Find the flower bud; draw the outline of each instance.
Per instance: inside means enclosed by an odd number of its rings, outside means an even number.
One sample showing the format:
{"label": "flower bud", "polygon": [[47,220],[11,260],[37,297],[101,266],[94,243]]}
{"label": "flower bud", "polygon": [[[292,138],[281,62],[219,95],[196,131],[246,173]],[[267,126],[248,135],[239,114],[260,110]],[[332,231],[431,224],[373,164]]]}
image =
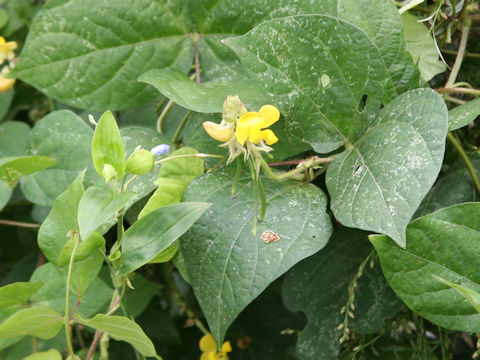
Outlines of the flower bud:
{"label": "flower bud", "polygon": [[151,149],[150,151],[153,155],[157,155],[157,156],[165,154],[169,152],[170,150],[170,146],[166,144],[160,144]]}
{"label": "flower bud", "polygon": [[150,172],[154,169],[154,156],[151,152],[141,148],[134,151],[128,158],[126,164],[126,173],[138,175],[142,175],[146,174]]}
{"label": "flower bud", "polygon": [[233,96],[227,96],[223,106],[223,121],[230,123],[235,123],[241,116],[247,112],[247,110],[237,95]]}
{"label": "flower bud", "polygon": [[222,142],[226,142],[231,139],[234,134],[234,128],[233,124],[226,123],[222,122],[221,125],[213,122],[207,121],[203,122],[203,126],[208,135],[217,140]]}
{"label": "flower bud", "polygon": [[117,172],[113,166],[109,164],[104,164],[104,166],[102,170],[102,175],[107,183],[114,179],[118,176]]}

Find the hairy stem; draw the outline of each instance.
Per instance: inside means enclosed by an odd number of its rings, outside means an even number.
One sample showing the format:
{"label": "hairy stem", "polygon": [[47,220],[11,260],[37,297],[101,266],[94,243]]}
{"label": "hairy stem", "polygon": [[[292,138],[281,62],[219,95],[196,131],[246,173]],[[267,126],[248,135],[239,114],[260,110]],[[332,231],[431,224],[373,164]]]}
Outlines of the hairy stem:
{"label": "hairy stem", "polygon": [[190,109],[180,123],[176,130],[176,131],[172,139],[172,143],[176,144],[175,143],[177,142],[180,135],[188,120],[193,112]]}
{"label": "hairy stem", "polygon": [[445,83],[445,88],[451,88],[455,82],[462,64],[465,54],[467,41],[469,33],[470,27],[464,22],[461,28],[461,39],[460,44],[454,65],[451,72],[446,84]]}
{"label": "hairy stem", "polygon": [[168,113],[174,104],[175,103],[171,100],[170,99],[163,109],[157,120],[156,128],[159,133],[162,133],[163,131],[162,129],[163,123]]}

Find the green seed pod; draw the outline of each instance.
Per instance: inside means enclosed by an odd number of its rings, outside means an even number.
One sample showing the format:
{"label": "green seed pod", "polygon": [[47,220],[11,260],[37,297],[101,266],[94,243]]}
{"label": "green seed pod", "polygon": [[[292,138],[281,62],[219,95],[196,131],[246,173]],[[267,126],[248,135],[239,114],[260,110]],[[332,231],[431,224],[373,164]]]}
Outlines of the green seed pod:
{"label": "green seed pod", "polygon": [[150,172],[154,169],[154,156],[151,152],[141,148],[139,148],[132,153],[127,160],[126,165],[126,173],[138,175],[142,175],[146,174]]}

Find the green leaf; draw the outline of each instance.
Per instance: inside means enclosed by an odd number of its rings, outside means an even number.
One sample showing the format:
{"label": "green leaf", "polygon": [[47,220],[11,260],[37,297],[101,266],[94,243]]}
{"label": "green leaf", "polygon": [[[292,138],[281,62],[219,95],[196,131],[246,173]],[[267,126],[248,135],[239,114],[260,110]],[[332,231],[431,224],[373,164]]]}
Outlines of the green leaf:
{"label": "green leaf", "polygon": [[[29,139],[30,133],[30,127],[26,123],[18,121],[8,121],[0,124],[0,157],[15,156],[24,155],[26,150]],[[2,95],[4,94],[0,94],[0,99]]]}
{"label": "green leaf", "polygon": [[50,156],[58,161],[51,169],[41,171],[22,178],[21,183],[21,189],[28,200],[36,204],[46,206],[52,206],[57,197],[66,190],[81,170],[88,168],[85,179],[90,183],[104,183],[94,170],[91,155],[91,144],[93,131],[82,119],[72,112],[67,110],[59,110],[49,114],[36,123],[32,130],[28,153],[32,154]]}
{"label": "green leaf", "polygon": [[[358,274],[361,263],[369,259],[372,249],[368,244],[366,233],[360,231],[343,228],[337,228],[334,233],[328,245],[318,253],[295,266],[292,270],[288,272],[283,284],[282,294],[285,305],[293,312],[301,311],[306,314],[308,322],[297,341],[297,351],[301,359],[336,359],[340,349],[339,338],[344,332],[336,328],[344,321],[345,314],[340,311],[346,306],[349,296],[349,287]],[[384,319],[393,317],[399,310],[402,304],[392,291],[385,280],[378,264],[371,270],[367,262],[363,275],[358,280],[358,284],[355,290],[355,310],[351,310],[356,317],[349,322],[351,330],[360,333],[374,333],[380,330],[384,325]]]}
{"label": "green leaf", "polygon": [[61,355],[58,351],[54,349],[51,349],[45,352],[38,352],[31,355],[23,359],[26,360],[62,360],[62,356]]}
{"label": "green leaf", "polygon": [[455,130],[465,126],[474,121],[480,114],[480,98],[477,98],[466,103],[449,110],[449,131]]}
{"label": "green leaf", "polygon": [[197,112],[212,113],[221,113],[223,110],[223,104],[227,96],[232,95],[238,95],[246,106],[255,109],[257,109],[268,102],[262,91],[257,87],[253,81],[247,79],[227,81],[213,81],[199,84],[190,79],[181,72],[174,69],[157,69],[148,72],[139,77],[139,81],[141,81],[152,85],[165,96],[176,103],[186,108]]}
{"label": "green leaf", "polygon": [[57,162],[53,159],[45,156],[39,156],[33,155],[31,156],[21,156],[0,158],[0,180],[3,180],[7,182],[12,189],[21,177],[52,166]]}
{"label": "green leaf", "polygon": [[0,287],[0,311],[8,307],[15,305],[28,305],[28,301],[33,294],[43,285],[39,282],[18,282]]}
{"label": "green leaf", "polygon": [[[158,187],[140,213],[138,217],[140,219],[152,211],[162,206],[180,202],[184,192],[190,182],[204,172],[204,162],[202,158],[189,157],[181,158],[168,160],[163,163],[159,171],[158,177],[155,183]],[[174,152],[170,156],[197,154],[196,150],[188,147],[184,147]]]}
{"label": "green leaf", "polygon": [[[383,91],[389,80],[386,68],[378,49],[372,38],[352,24],[338,18],[318,15],[303,15],[268,21],[258,26],[244,36],[226,39],[226,43],[235,51],[260,85],[266,89],[271,103],[279,108],[286,120],[280,120],[273,128],[279,138],[279,144],[284,143],[296,150],[296,145],[304,147],[307,142],[318,152],[325,153],[357,140],[373,121],[384,99],[388,100],[394,95],[392,87],[388,86],[389,92]],[[359,106],[365,98],[367,99],[365,106]],[[316,62],[312,65],[312,57]]]}
{"label": "green leaf", "polygon": [[91,186],[93,187],[88,188],[80,200],[78,210],[78,222],[81,239],[86,240],[92,233],[103,225],[110,225],[116,222],[117,213],[123,208],[136,193],[131,192],[115,193],[111,188],[105,187]]}
{"label": "green leaf", "polygon": [[13,98],[15,93],[13,89],[12,89],[4,93],[0,93],[0,120],[3,119],[8,112],[10,108]]}
{"label": "green leaf", "polygon": [[98,314],[91,319],[86,319],[76,316],[75,318],[80,324],[88,326],[104,332],[114,339],[121,341],[125,341],[132,345],[135,349],[145,356],[150,356],[161,359],[156,353],[154,345],[140,327],[133,321],[125,317],[119,316],[107,316],[102,314]]}
{"label": "green leaf", "polygon": [[[258,223],[257,235],[252,234],[253,218],[253,199],[251,182],[247,179],[243,179],[239,182],[236,196],[232,198],[233,177],[225,173],[216,172],[206,174],[191,183],[184,196],[184,201],[211,201],[215,204],[196,222],[188,233],[180,239],[181,252],[184,258],[194,291],[216,341],[221,344],[227,328],[242,310],[272,282],[300,260],[313,254],[325,246],[332,231],[329,217],[326,212],[326,196],[318,187],[306,184],[302,185],[294,182],[282,182],[264,181],[268,205],[264,221]],[[272,231],[281,238],[267,245],[260,235],[265,231]]]}
{"label": "green leaf", "polygon": [[0,212],[8,202],[11,196],[12,192],[12,190],[8,184],[8,183],[2,180],[0,180]]}
{"label": "green leaf", "polygon": [[423,80],[428,81],[432,79],[436,75],[445,71],[446,67],[445,63],[439,59],[439,52],[434,40],[430,31],[423,23],[419,23],[416,17],[405,12],[402,16],[403,29],[407,43],[407,50],[412,57],[414,62],[418,67]]}
{"label": "green leaf", "polygon": [[[458,157],[456,162],[444,173],[440,177],[424,199],[421,204],[415,215],[416,217],[425,215],[439,209],[466,202],[472,202],[480,200],[479,194],[477,192],[470,173],[466,167],[464,161]],[[471,152],[467,154],[477,174],[480,173],[480,154],[476,152]]]}
{"label": "green leaf", "polygon": [[84,189],[82,184],[83,180],[83,173],[81,173],[69,187],[66,191],[57,198],[50,213],[41,226],[38,235],[38,245],[48,260],[58,267],[58,258],[68,239],[67,234],[73,230],[78,230],[77,218],[78,214],[78,206],[84,193]]}
{"label": "green leaf", "polygon": [[[51,263],[48,263],[36,269],[29,281],[42,282],[43,286],[31,297],[31,301],[37,306],[55,309],[61,313],[65,313],[66,279],[66,272],[62,272]],[[93,316],[98,313],[104,311],[108,306],[113,294],[113,290],[103,281],[97,277],[92,282],[88,290],[81,295],[81,303],[78,309],[78,313],[82,316],[87,317]],[[70,301],[73,305],[79,300],[75,293],[70,293]]]}
{"label": "green leaf", "polygon": [[154,296],[159,293],[161,286],[146,279],[140,275],[134,274],[130,281],[134,289],[127,288],[126,290],[124,299],[122,301],[122,305],[124,305],[129,316],[135,318],[139,316],[145,309],[153,297]]}
{"label": "green leaf", "polygon": [[425,195],[433,184],[440,170],[443,158],[448,117],[446,107],[440,96],[430,89],[417,89],[402,94],[382,109],[374,122],[358,141],[334,160],[328,168],[326,178],[327,186],[332,199],[331,206],[337,220],[346,226],[379,232],[391,236],[400,246],[405,247],[405,228]]}
{"label": "green leaf", "polygon": [[457,284],[451,282],[440,277],[436,275],[433,275],[434,278],[453,288],[459,292],[475,309],[479,314],[480,312],[480,292],[478,292],[474,290],[464,286]]}
{"label": "green leaf", "polygon": [[29,35],[15,70],[16,75],[49,96],[76,107],[92,110],[102,110],[108,108],[115,110],[127,108],[152,101],[157,97],[157,92],[149,86],[136,82],[137,77],[150,69],[173,66],[187,73],[192,63],[193,47],[187,33],[191,27],[188,17],[184,0],[136,0],[133,7],[129,0],[54,0],[45,5],[31,25]]}
{"label": "green leaf", "polygon": [[119,179],[125,174],[125,155],[120,132],[114,117],[111,111],[106,111],[99,120],[94,133],[92,141],[92,157],[95,168],[98,174],[105,177],[103,173],[105,165],[111,165],[116,171],[114,178]]}
{"label": "green leaf", "polygon": [[123,263],[120,269],[120,275],[127,274],[146,264],[171,245],[175,240],[186,232],[192,225],[212,204],[201,202],[195,202],[187,203],[181,203],[164,206],[151,212],[133,224],[124,234],[122,248],[122,257]]}
{"label": "green leaf", "polygon": [[[83,260],[89,257],[95,250],[100,249],[105,250],[105,240],[102,235],[95,231],[84,241],[80,242],[75,253],[74,260],[76,262]],[[62,267],[69,264],[70,259],[75,245],[75,240],[71,239],[66,243],[59,256],[58,263],[60,267]]]}
{"label": "green leaf", "polygon": [[29,335],[38,337],[42,339],[51,339],[60,331],[63,326],[63,317],[60,313],[48,308],[35,307],[21,310],[11,316],[0,325],[0,338],[7,339],[25,335]]}
{"label": "green leaf", "polygon": [[151,263],[164,263],[169,261],[173,259],[173,257],[177,254],[179,247],[178,245],[174,243],[154,257],[153,259],[148,262]]}
{"label": "green leaf", "polygon": [[408,307],[433,323],[445,328],[470,332],[480,332],[480,315],[470,303],[455,289],[433,277],[438,276],[452,283],[458,284],[476,292],[480,292],[480,277],[477,266],[480,255],[480,248],[477,243],[480,236],[480,203],[466,203],[439,210],[414,221],[407,227],[407,248],[401,249],[385,236],[376,235],[369,238],[379,254],[384,274],[390,285]]}

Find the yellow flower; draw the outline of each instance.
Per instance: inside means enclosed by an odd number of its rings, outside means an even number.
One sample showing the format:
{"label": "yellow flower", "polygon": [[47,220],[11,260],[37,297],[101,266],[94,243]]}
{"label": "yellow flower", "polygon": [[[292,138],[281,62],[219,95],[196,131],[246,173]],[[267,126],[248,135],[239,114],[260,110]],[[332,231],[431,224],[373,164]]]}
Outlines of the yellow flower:
{"label": "yellow flower", "polygon": [[217,345],[212,334],[207,334],[202,337],[199,343],[200,350],[202,351],[202,356],[201,354],[200,360],[228,360],[227,352],[228,353],[232,351],[231,345],[229,341],[223,343],[221,352],[218,352]]}
{"label": "yellow flower", "polygon": [[239,118],[236,128],[236,137],[238,142],[242,145],[244,145],[247,139],[251,144],[256,144],[263,140],[269,145],[275,144],[278,140],[272,130],[266,128],[270,126],[279,120],[280,114],[279,110],[274,105],[265,105],[257,112],[248,112]]}
{"label": "yellow flower", "polygon": [[14,51],[17,47],[18,46],[16,42],[15,41],[7,42],[6,42],[5,38],[4,38],[0,36],[0,64],[2,64],[7,60],[13,60],[15,57]]}

